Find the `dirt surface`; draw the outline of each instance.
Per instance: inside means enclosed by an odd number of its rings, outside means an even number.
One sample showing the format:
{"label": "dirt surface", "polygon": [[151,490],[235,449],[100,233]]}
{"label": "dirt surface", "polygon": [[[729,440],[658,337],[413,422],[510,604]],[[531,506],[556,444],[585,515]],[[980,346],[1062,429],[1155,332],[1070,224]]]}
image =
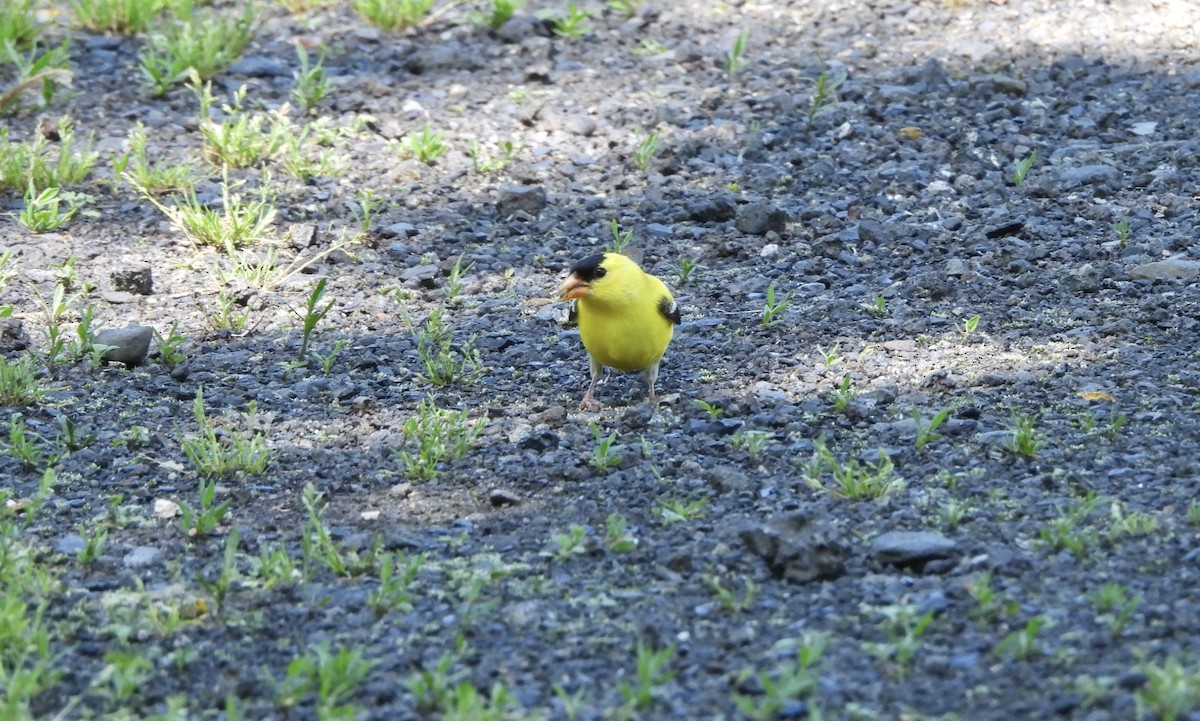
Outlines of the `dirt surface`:
{"label": "dirt surface", "polygon": [[[242,251],[286,269],[258,288],[223,251],[197,247],[110,168],[135,122],[145,123],[151,157],[197,167],[199,202],[220,204],[222,173],[204,159],[197,95],[181,85],[156,98],[139,81],[140,38],[91,36],[49,16],[48,38],[71,37],[73,96],[4,119],[10,141],[27,140],[67,115],[101,155],[92,175],[70,188],[94,197],[65,229],[40,235],[3,220],[16,272],[0,301],[14,307],[8,359],[32,352],[48,393],[32,406],[4,408],[55,451],[53,490],[33,505],[45,466],[0,457],[0,491],[9,497],[5,559],[48,569],[47,587],[21,592],[31,620],[40,603],[56,672],[13,718],[546,718],[1124,719],[1198,713],[1197,491],[1200,467],[1196,188],[1200,178],[1200,13],[1191,2],[884,2],[649,2],[628,22],[592,3],[592,31],[577,39],[552,34],[557,5],[531,2],[495,33],[467,22],[468,6],[452,6],[415,31],[383,33],[343,6],[295,15],[267,7],[244,58],[214,79],[215,111],[244,83],[246,109],[278,110],[291,98],[297,41],[326,47],[333,92],[309,114],[287,108],[293,131],[325,117],[325,146],[343,172],[297,180],[277,157],[228,174],[247,196],[267,187],[278,212],[269,231]],[[604,411],[577,411],[587,380],[587,358],[554,292],[571,262],[612,243],[610,219],[634,234],[628,252],[675,290],[685,316],[663,363],[656,411],[637,377],[616,375],[598,390]],[[45,308],[71,257],[69,332],[88,306],[96,328],[176,326],[185,360],[173,364],[154,345],[143,366],[46,361]],[[182,445],[200,431],[193,406],[199,392],[220,443],[261,435],[270,453],[265,471],[217,475],[213,503],[230,503],[217,527],[188,534],[177,505],[201,508],[204,479]],[[406,468],[422,403],[465,413],[481,429],[470,450],[423,479]],[[441,311],[460,376],[438,387],[422,365],[419,332]],[[337,354],[327,372],[301,352],[304,302],[320,278],[332,307],[314,329],[309,353]],[[426,122],[451,148],[431,166],[403,151]],[[337,694],[334,655],[360,653],[366,671]],[[492,160],[512,141],[508,165],[481,173],[466,152],[473,138]],[[150,294],[118,289],[113,273],[150,270]],[[408,587],[380,576],[385,557],[415,569]],[[726,53],[745,29],[744,69],[729,73]],[[642,172],[635,150],[651,132],[661,144]],[[380,209],[360,236],[364,189]],[[221,330],[221,299],[247,326]],[[807,669],[796,658],[824,641],[824,654]],[[1023,182],[1014,182],[1015,163],[1037,152]],[[822,104],[813,100],[819,77],[836,87]],[[10,189],[0,200],[15,213],[22,197]]]}

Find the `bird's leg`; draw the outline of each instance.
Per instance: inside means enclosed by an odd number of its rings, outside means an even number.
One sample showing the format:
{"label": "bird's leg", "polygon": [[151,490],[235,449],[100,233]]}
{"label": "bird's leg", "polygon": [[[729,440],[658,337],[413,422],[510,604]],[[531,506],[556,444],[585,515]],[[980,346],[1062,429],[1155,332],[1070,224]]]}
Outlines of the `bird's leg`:
{"label": "bird's leg", "polygon": [[603,373],[603,366],[594,359],[589,358],[590,364],[591,381],[587,391],[580,405],[581,410],[598,410],[602,408],[602,404],[594,398],[594,391]]}
{"label": "bird's leg", "polygon": [[645,370],[645,377],[648,389],[648,401],[654,406],[658,406],[659,399],[655,391],[655,384],[659,369],[659,363],[657,362]]}

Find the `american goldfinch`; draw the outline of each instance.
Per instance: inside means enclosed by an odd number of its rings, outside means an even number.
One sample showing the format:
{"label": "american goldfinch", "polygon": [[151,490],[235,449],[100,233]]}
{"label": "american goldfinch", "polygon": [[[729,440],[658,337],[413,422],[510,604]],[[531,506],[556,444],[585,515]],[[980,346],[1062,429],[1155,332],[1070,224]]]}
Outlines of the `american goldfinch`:
{"label": "american goldfinch", "polygon": [[583,344],[589,355],[591,381],[580,407],[591,411],[602,407],[594,398],[594,391],[605,366],[626,372],[643,372],[648,388],[648,400],[653,404],[657,403],[655,384],[661,359],[673,335],[673,326],[681,322],[680,311],[670,291],[660,279],[643,271],[636,262],[623,255],[612,253],[602,253],[588,256],[574,264],[559,291],[560,300],[577,300],[578,326]]}

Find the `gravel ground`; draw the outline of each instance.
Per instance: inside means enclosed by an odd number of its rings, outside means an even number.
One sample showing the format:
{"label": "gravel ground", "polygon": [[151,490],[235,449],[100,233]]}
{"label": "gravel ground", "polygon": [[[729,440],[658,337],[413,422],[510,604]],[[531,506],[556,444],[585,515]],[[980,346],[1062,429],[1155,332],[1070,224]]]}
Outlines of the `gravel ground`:
{"label": "gravel ground", "polygon": [[[50,578],[8,591],[7,641],[26,635],[14,618],[45,629],[55,671],[25,707],[12,681],[0,677],[10,718],[1076,719],[1200,718],[1200,596],[1197,592],[1200,457],[1196,186],[1200,178],[1200,11],[1191,2],[647,2],[628,22],[596,5],[590,33],[557,38],[544,17],[560,7],[534,1],[494,33],[467,22],[467,5],[452,6],[415,31],[380,32],[346,8],[264,12],[246,56],[213,80],[216,109],[244,84],[246,109],[278,110],[292,92],[296,42],[327,46],[332,92],[309,116],[290,108],[292,127],[326,118],[326,147],[343,171],[298,181],[277,157],[228,176],[274,193],[274,225],[243,253],[294,271],[256,285],[224,253],[195,246],[110,168],[135,122],[144,122],[152,157],[200,168],[199,202],[220,204],[222,174],[204,160],[197,96],[181,85],[156,98],[137,79],[141,39],[87,35],[51,12],[49,38],[71,37],[74,95],[6,118],[10,142],[47,134],[67,115],[101,155],[92,176],[70,188],[93,198],[65,229],[36,235],[13,221],[2,225],[15,272],[0,301],[15,308],[2,340],[10,360],[32,352],[48,393],[32,406],[3,408],[55,450],[53,489],[37,494],[45,465],[0,457],[6,577],[36,566]],[[587,380],[587,358],[554,291],[573,261],[612,243],[611,219],[633,234],[628,251],[675,290],[685,316],[663,363],[656,411],[637,377],[616,375],[599,389],[604,411],[577,411]],[[176,327],[182,362],[153,344],[144,364],[45,363],[46,303],[69,276],[67,329],[90,307],[96,328]],[[198,435],[197,396],[221,444],[261,437],[270,453],[266,470],[202,477],[182,445]],[[410,421],[437,406],[479,429],[471,448],[422,477],[403,461],[420,453]],[[456,378],[434,385],[419,337],[442,314]],[[329,307],[309,347],[333,363],[304,359],[299,315],[320,278]],[[451,148],[432,165],[406,155],[407,138],[428,123]],[[230,504],[219,524],[187,532],[178,510],[199,507],[212,480],[213,504]],[[493,161],[511,140],[510,163],[482,173],[466,152],[473,138]],[[727,71],[726,56],[743,28],[747,39],[741,72]],[[359,234],[365,190],[378,204],[368,233]],[[636,149],[652,132],[660,145],[642,170]],[[21,193],[9,189],[0,202],[19,212]],[[1037,152],[1021,183],[1015,164]]]}

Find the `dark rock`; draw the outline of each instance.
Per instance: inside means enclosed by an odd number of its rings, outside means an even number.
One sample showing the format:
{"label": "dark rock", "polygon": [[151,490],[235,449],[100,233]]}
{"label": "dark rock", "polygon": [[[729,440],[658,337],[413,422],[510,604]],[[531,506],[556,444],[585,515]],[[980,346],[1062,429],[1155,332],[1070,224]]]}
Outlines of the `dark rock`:
{"label": "dark rock", "polygon": [[739,535],[749,550],[763,558],[774,576],[796,583],[835,579],[844,573],[846,562],[850,556],[850,548],[839,530],[802,512],[775,517],[764,525],[754,525],[742,529]]}
{"label": "dark rock", "polygon": [[1018,218],[1003,222],[985,229],[984,233],[987,238],[993,239],[1015,235],[1019,234],[1024,228],[1025,224],[1025,218]]}
{"label": "dark rock", "polygon": [[22,321],[14,318],[0,318],[0,353],[5,355],[26,350],[30,344],[30,338],[24,329]]}
{"label": "dark rock", "polygon": [[510,490],[502,488],[497,488],[490,491],[488,498],[490,504],[494,507],[506,507],[519,505],[522,499],[514,492]]}
{"label": "dark rock", "polygon": [[681,220],[699,223],[725,222],[734,218],[737,214],[736,207],[730,199],[723,197],[704,197],[687,200],[683,205]]}
{"label": "dark rock", "polygon": [[118,291],[124,291],[141,295],[151,295],[153,291],[152,271],[149,265],[143,265],[136,268],[127,268],[111,271],[110,278],[114,289]]}
{"label": "dark rock", "polygon": [[1113,183],[1120,181],[1121,173],[1117,168],[1109,165],[1094,164],[1085,166],[1064,168],[1060,173],[1059,178],[1060,182],[1067,187],[1076,187],[1084,185],[1091,185]]}
{"label": "dark rock", "polygon": [[753,235],[764,235],[770,231],[780,233],[785,231],[790,218],[786,212],[767,202],[759,202],[742,206],[737,215],[735,226],[740,232]]}
{"label": "dark rock", "polygon": [[138,569],[147,567],[156,564],[162,556],[162,552],[159,548],[150,546],[137,546],[124,555],[122,559],[123,565],[131,569]]}
{"label": "dark rock", "polygon": [[500,217],[505,218],[517,212],[523,212],[536,218],[547,205],[547,195],[545,189],[540,186],[510,185],[501,189],[497,203],[497,212]]}
{"label": "dark rock", "polygon": [[110,346],[104,352],[102,357],[105,361],[121,363],[128,367],[140,366],[145,362],[153,335],[153,329],[148,326],[130,326],[125,328],[111,329],[105,329],[95,333],[94,342],[99,345]]}
{"label": "dark rock", "polygon": [[955,542],[937,533],[929,532],[889,532],[881,535],[872,540],[870,549],[873,556],[882,563],[904,567],[919,565],[931,560],[951,557],[958,550]]}

